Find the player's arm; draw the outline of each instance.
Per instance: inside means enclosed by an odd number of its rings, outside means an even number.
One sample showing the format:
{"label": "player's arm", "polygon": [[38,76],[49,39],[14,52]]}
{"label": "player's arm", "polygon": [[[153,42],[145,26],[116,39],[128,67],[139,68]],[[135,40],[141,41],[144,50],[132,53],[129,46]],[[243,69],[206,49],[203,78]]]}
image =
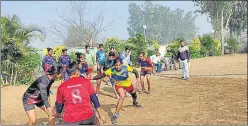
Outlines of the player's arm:
{"label": "player's arm", "polygon": [[69,60],[69,65],[71,62],[71,58],[68,54]]}
{"label": "player's arm", "polygon": [[55,105],[53,111],[53,115],[56,117],[58,117],[61,112],[62,114],[62,111],[64,107],[63,99],[63,95],[61,91],[61,90],[60,86],[57,91],[57,93]]}
{"label": "player's arm", "polygon": [[186,50],[188,61],[189,63],[190,57],[190,50],[188,49]]}
{"label": "player's arm", "polygon": [[44,71],[45,69],[45,64],[47,60],[47,58],[48,57],[44,56],[42,62],[42,67]]}
{"label": "player's arm", "polygon": [[50,107],[50,105],[48,99],[48,92],[47,94],[48,90],[47,92],[47,86],[46,85],[48,84],[40,83],[39,82],[38,87],[40,91],[41,99],[44,103],[46,108],[49,107]]}
{"label": "player's arm", "polygon": [[105,122],[105,117],[103,116],[102,111],[100,107],[100,103],[97,96],[96,97],[96,93],[93,86],[90,81],[91,80],[83,80],[85,81],[85,85],[84,85],[88,91],[89,95],[90,95],[90,99],[93,104],[95,109],[96,109],[100,119],[105,123],[106,121]]}
{"label": "player's arm", "polygon": [[95,75],[97,76],[94,76],[92,80],[96,80],[101,79],[107,76],[111,76],[111,69],[112,68],[108,69],[104,72],[106,73]]}
{"label": "player's arm", "polygon": [[177,60],[179,60],[180,54],[180,52],[178,50],[177,56]]}
{"label": "player's arm", "polygon": [[92,80],[96,80],[101,79],[107,76],[104,72],[103,74],[99,74],[95,76],[94,76]]}
{"label": "player's arm", "polygon": [[128,72],[130,72],[134,73],[137,81],[138,84],[140,79],[139,78],[139,74],[137,70],[132,67],[128,65],[127,68]]}
{"label": "player's arm", "polygon": [[139,80],[139,74],[137,70],[135,69],[133,69],[132,73],[134,73],[137,80],[138,78]]}
{"label": "player's arm", "polygon": [[62,57],[60,55],[58,62],[59,65],[63,66],[62,61]]}

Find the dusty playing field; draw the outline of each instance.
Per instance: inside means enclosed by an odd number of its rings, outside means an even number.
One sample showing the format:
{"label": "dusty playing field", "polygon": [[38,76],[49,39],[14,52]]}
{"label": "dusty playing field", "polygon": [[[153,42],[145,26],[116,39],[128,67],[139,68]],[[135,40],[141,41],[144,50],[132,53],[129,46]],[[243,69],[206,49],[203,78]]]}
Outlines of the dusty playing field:
{"label": "dusty playing field", "polygon": [[[192,75],[189,81],[184,81],[179,79],[181,71],[168,71],[152,76],[152,89],[150,95],[144,94],[139,94],[138,97],[139,102],[145,107],[143,108],[135,108],[131,106],[132,102],[131,98],[129,97],[125,99],[124,105],[119,117],[118,123],[123,125],[126,124],[246,124],[247,120],[247,54],[240,54],[236,55],[231,55],[220,57],[212,57],[192,60],[190,66],[190,71]],[[23,86],[15,87],[9,86],[1,89],[1,124],[25,124],[28,120],[23,108],[21,98],[27,87]],[[114,96],[111,87],[103,85],[102,90],[102,95],[98,95],[107,120],[107,124],[111,124],[110,119],[111,121],[112,114],[115,110],[116,99],[110,96]],[[41,110],[36,109],[37,115],[37,123],[40,124],[47,121],[46,116]],[[53,87],[53,92],[55,92],[58,85],[56,82]],[[51,96],[53,103],[55,100],[55,94]],[[237,74],[235,75],[229,75],[231,74]],[[210,75],[216,75],[214,76],[208,76]]]}

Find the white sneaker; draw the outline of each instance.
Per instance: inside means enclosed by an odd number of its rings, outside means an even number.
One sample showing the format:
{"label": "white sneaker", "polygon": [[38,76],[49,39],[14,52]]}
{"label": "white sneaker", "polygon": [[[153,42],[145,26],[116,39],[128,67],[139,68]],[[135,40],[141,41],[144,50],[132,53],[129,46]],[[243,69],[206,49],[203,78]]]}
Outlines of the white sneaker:
{"label": "white sneaker", "polygon": [[127,92],[126,93],[126,97],[131,97],[131,94]]}

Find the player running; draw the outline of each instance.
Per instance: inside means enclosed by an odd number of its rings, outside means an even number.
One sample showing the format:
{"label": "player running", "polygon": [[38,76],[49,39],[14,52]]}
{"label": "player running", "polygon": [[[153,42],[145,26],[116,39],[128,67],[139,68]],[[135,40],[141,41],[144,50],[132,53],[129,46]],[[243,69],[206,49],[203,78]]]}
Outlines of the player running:
{"label": "player running", "polygon": [[[153,70],[153,65],[150,59],[146,57],[145,58],[145,54],[144,52],[140,52],[139,57],[137,64],[137,65],[140,64],[141,66],[141,70],[140,74],[141,76],[140,78],[142,90],[140,93],[145,93],[150,94],[151,82],[151,74]],[[144,84],[144,79],[146,75],[148,86],[148,91],[146,92]],[[140,86],[137,87],[140,88]]]}
{"label": "player running", "polygon": [[107,76],[113,79],[114,85],[115,83],[115,88],[117,91],[120,97],[117,103],[117,105],[115,113],[114,113],[112,122],[113,124],[117,124],[117,121],[119,114],[120,111],[125,98],[125,91],[129,92],[131,94],[133,101],[133,105],[137,107],[143,107],[137,101],[137,95],[135,90],[129,77],[128,72],[131,72],[135,74],[137,81],[138,84],[139,82],[139,78],[138,71],[127,65],[127,66],[122,65],[122,59],[118,57],[114,60],[115,67],[114,65],[114,67],[107,70],[102,74],[100,75],[95,75],[97,76],[93,77],[93,80],[95,80],[103,78]]}
{"label": "player running", "polygon": [[56,77],[57,78],[60,76],[63,69],[61,66],[56,66],[58,67],[52,66],[47,71],[47,75],[44,75],[36,79],[28,88],[25,92],[22,99],[23,105],[26,112],[28,116],[29,120],[28,125],[35,125],[36,122],[35,107],[36,106],[43,110],[48,116],[49,122],[49,124],[51,124],[52,114],[52,107],[51,109],[50,104],[49,91],[51,86],[54,82]]}
{"label": "player running", "polygon": [[[93,104],[97,111],[100,119],[105,123],[105,118],[102,114],[99,101],[97,96],[96,95],[94,88],[89,79],[78,77],[77,76],[79,72],[78,64],[76,62],[72,62],[67,68],[67,71],[70,77],[70,78],[63,83],[58,87],[56,100],[54,109],[53,110],[53,115],[58,118],[61,112],[63,114],[62,119],[60,123],[59,121],[59,124],[72,125],[97,125],[98,121],[96,116],[94,112],[94,109],[91,103],[93,103]],[[55,124],[55,119],[53,119],[53,124]],[[63,109],[63,113],[62,112]]]}

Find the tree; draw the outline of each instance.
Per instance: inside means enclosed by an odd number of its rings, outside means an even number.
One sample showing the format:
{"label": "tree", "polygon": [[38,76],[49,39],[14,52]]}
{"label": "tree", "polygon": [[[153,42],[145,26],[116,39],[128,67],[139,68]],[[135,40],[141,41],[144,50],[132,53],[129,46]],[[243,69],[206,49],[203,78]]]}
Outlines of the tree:
{"label": "tree", "polygon": [[230,33],[230,37],[234,36],[232,35],[234,34],[238,36],[242,33],[241,32],[245,31],[246,28],[247,30],[247,1],[239,1],[238,3],[233,5],[232,10],[232,14],[230,18],[229,24],[228,25]]}
{"label": "tree", "polygon": [[173,42],[171,41],[180,37],[184,37],[186,40],[190,40],[191,38],[195,37],[197,30],[198,30],[194,23],[195,19],[194,15],[191,11],[184,14],[184,11],[180,9],[177,9],[173,11],[168,7],[159,5],[154,5],[151,1],[147,1],[142,5],[140,6],[134,3],[130,3],[129,5],[129,9],[130,17],[129,15],[128,25],[129,25],[127,29],[128,32],[130,37],[135,37],[137,33],[138,34],[140,33],[144,33],[143,28],[143,24],[147,27],[145,31],[146,38],[151,40],[155,40],[159,42],[159,44],[165,44]]}
{"label": "tree", "polygon": [[3,51],[3,55],[2,56],[8,59],[10,59],[14,61],[16,55],[21,56],[22,54],[26,55],[27,53],[30,49],[31,48],[27,46],[29,45],[31,40],[34,39],[38,38],[42,40],[43,41],[46,35],[43,29],[35,25],[31,25],[27,26],[22,25],[18,16],[15,15],[7,17],[5,16],[1,17],[1,29],[2,37],[1,39],[3,43],[1,50]]}
{"label": "tree", "polygon": [[67,16],[66,13],[61,10],[61,13],[58,12],[58,16],[63,20],[61,21],[57,21],[53,22],[52,30],[51,31],[65,43],[65,45],[70,47],[75,46],[82,46],[89,45],[93,46],[97,40],[98,35],[105,30],[114,22],[112,21],[104,25],[103,22],[105,18],[105,16],[103,10],[103,6],[99,8],[99,13],[95,16],[93,20],[92,19],[86,20],[86,15],[87,9],[89,9],[87,14],[90,18],[92,16],[90,12],[91,10],[86,1],[71,1],[69,7],[63,10],[69,10],[70,13]]}
{"label": "tree", "polygon": [[133,45],[135,46],[131,49],[132,53],[132,58],[133,56],[132,61],[134,63],[138,62],[137,61],[138,54],[141,52],[145,52],[143,53],[147,54],[147,49],[148,43],[149,42],[145,41],[144,36],[143,34],[136,34],[136,36],[132,38],[129,38],[125,44],[126,45]]}
{"label": "tree", "polygon": [[[24,26],[16,15],[12,15],[14,16],[10,16],[6,17],[6,16],[1,17],[1,36],[2,44],[0,48],[2,53],[1,58],[2,59],[1,66],[1,72],[7,79],[6,79],[10,84],[14,84],[15,86],[16,81],[22,83],[26,83],[33,80],[34,75],[34,71],[40,64],[40,55],[35,52],[32,48],[28,46],[30,42],[34,39],[38,38],[42,40],[43,41],[45,37],[45,32],[40,28],[34,25]],[[25,76],[25,78],[22,77]],[[2,74],[1,77],[2,79]]]}
{"label": "tree", "polygon": [[215,36],[220,39],[221,39],[221,46],[222,56],[224,53],[224,32],[228,27],[228,23],[229,25],[230,18],[232,14],[232,6],[237,2],[233,1],[198,1],[194,0],[196,6],[200,7],[200,9],[195,12],[197,12],[203,14],[205,14],[212,20],[210,21],[212,25],[215,32]]}
{"label": "tree", "polygon": [[122,51],[123,51],[121,47],[121,44],[119,39],[117,38],[107,38],[107,39],[104,43],[104,50],[107,52],[109,52],[112,46],[113,47],[114,47],[116,51],[116,52],[118,56],[121,52]]}

